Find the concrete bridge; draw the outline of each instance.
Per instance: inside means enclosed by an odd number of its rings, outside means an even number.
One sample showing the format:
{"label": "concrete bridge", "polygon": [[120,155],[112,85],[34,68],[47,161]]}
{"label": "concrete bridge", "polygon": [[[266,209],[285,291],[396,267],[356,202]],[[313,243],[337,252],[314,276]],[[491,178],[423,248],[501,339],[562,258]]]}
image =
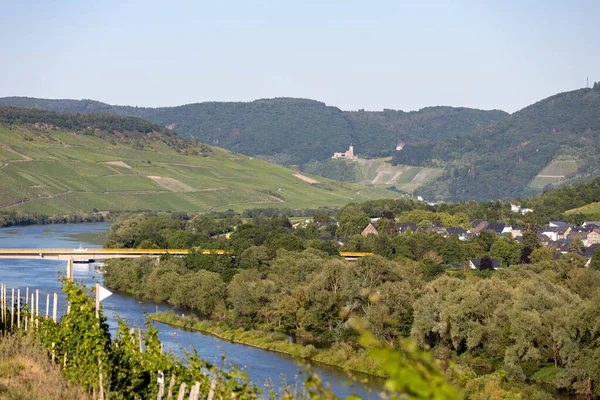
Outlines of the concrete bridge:
{"label": "concrete bridge", "polygon": [[58,249],[42,248],[38,249],[32,248],[0,248],[0,259],[37,259],[60,260],[72,260],[76,262],[88,262],[94,260],[103,260],[115,258],[135,258],[144,256],[157,257],[167,254],[178,255],[184,255],[189,253],[189,250],[183,249],[174,249],[170,250],[158,249],[105,249],[99,248],[77,249]]}
{"label": "concrete bridge", "polygon": [[[190,251],[186,249],[132,249],[128,248],[120,249],[89,248],[85,249],[60,249],[42,248],[38,249],[34,248],[0,248],[0,259],[36,259],[59,260],[72,260],[76,262],[86,262],[118,258],[136,258],[144,256],[157,257],[168,254],[179,256],[188,254]],[[359,258],[373,255],[373,253],[367,252],[340,252],[340,256],[348,260],[356,260]],[[231,254],[231,250],[219,250],[205,249],[200,251],[203,254],[211,254],[218,255]]]}

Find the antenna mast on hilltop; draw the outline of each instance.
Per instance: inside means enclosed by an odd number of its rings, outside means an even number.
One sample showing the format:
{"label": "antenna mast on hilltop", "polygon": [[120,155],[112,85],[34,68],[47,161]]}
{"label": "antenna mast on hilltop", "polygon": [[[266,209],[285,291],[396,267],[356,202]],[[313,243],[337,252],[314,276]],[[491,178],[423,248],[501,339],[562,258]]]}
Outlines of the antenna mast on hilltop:
{"label": "antenna mast on hilltop", "polygon": [[587,76],[586,79],[586,88],[589,88],[589,76]]}

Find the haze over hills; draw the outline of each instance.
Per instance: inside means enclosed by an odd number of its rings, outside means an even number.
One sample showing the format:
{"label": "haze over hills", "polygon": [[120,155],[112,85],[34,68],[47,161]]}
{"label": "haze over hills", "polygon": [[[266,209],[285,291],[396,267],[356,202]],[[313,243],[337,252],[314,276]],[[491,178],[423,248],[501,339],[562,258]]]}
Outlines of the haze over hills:
{"label": "haze over hills", "polygon": [[[496,110],[488,111],[467,108],[431,107],[411,112],[388,110],[380,111],[344,111],[313,100],[283,98],[259,100],[247,103],[199,103],[175,107],[149,108],[110,105],[90,100],[50,100],[19,97],[1,98],[0,104],[57,111],[95,112],[138,117],[168,127],[178,134],[244,154],[259,157],[284,165],[292,165],[330,177],[352,181],[357,174],[329,161],[333,152],[344,151],[351,142],[360,158],[392,157],[392,164],[397,165],[443,169],[438,179],[423,186],[415,192],[430,200],[481,200],[514,198],[538,193],[546,187],[581,181],[600,175],[598,159],[600,122],[600,85],[596,84],[593,89],[581,89],[556,95],[511,114]],[[395,150],[398,144],[405,145],[401,151]],[[355,165],[349,170],[360,171]]]}
{"label": "haze over hills", "polygon": [[395,192],[386,189],[339,183],[322,178],[315,179],[284,167],[179,137],[165,128],[137,118],[97,114],[60,113],[0,106],[0,210],[22,210],[54,214],[98,210],[129,211],[151,210],[156,211],[202,211],[267,207],[312,208],[323,206],[340,206],[349,202],[398,196]]}

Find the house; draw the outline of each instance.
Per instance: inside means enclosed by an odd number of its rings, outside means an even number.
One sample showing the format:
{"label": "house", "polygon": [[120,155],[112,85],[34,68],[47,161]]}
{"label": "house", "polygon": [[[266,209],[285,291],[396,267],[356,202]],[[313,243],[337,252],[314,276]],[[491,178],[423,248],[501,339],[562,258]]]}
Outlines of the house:
{"label": "house", "polygon": [[[473,269],[479,269],[481,264],[481,259],[478,259],[474,258],[469,260],[469,264],[472,270]],[[501,264],[497,259],[493,258],[491,258],[491,259],[494,271],[495,270],[499,268],[502,268]]]}
{"label": "house", "polygon": [[590,246],[596,244],[600,244],[600,229],[595,229],[587,235],[587,246]]}
{"label": "house", "polygon": [[367,235],[371,234],[378,235],[378,231],[377,230],[373,225],[372,223],[369,223],[366,228],[362,231],[361,235],[366,237]]}
{"label": "house", "polygon": [[570,233],[572,229],[572,227],[567,225],[568,226],[558,227],[557,230],[557,236],[559,240],[564,240],[568,239]]}
{"label": "house", "polygon": [[487,230],[492,231],[500,235],[502,234],[506,225],[505,223],[491,223],[484,229]]}
{"label": "house", "polygon": [[547,227],[538,231],[538,233],[539,233],[546,236],[547,237],[552,241],[557,241],[558,239],[558,229],[560,228],[553,228]]}
{"label": "house", "polygon": [[596,251],[600,252],[600,244],[593,244],[585,248],[584,253],[586,257],[593,257],[596,252]]}
{"label": "house", "polygon": [[443,227],[434,225],[433,229],[432,231],[437,234],[447,237],[448,235],[447,229]]}
{"label": "house", "polygon": [[396,223],[396,228],[400,234],[402,234],[406,232],[409,228],[412,233],[416,232],[417,228],[417,225],[414,223]]}
{"label": "house", "polygon": [[456,236],[462,241],[464,241],[468,239],[467,234],[468,232],[464,229],[460,227],[448,227],[450,228],[446,228],[446,231],[449,236]]}
{"label": "house", "polygon": [[587,227],[573,227],[569,233],[568,238],[572,240],[576,240],[578,239],[583,241],[587,241],[587,235],[595,229],[587,225]]}
{"label": "house", "polygon": [[540,233],[538,232],[537,236],[541,243],[545,246],[549,243],[553,241],[552,238],[549,237],[545,234]]}
{"label": "house", "polygon": [[532,209],[524,208],[520,207],[519,205],[511,204],[510,203],[511,211],[515,213],[519,213],[522,215],[524,215],[530,212],[534,212],[533,211]]}
{"label": "house", "polygon": [[522,236],[522,227],[517,225],[513,226],[511,228],[510,234],[511,234],[513,238],[515,238],[519,236]]}
{"label": "house", "polygon": [[553,248],[556,252],[564,254],[567,253],[572,242],[568,240],[565,240],[561,239],[556,241],[552,241],[547,244],[547,247]]}
{"label": "house", "polygon": [[549,221],[549,222],[548,226],[551,227],[558,228],[562,227],[566,227],[569,225],[565,222],[559,221]]}
{"label": "house", "polygon": [[600,228],[600,221],[585,221],[580,225],[583,227],[591,227],[595,229]]}
{"label": "house", "polygon": [[469,230],[470,233],[478,233],[485,229],[490,224],[486,221],[480,220],[475,220],[471,221],[471,227]]}

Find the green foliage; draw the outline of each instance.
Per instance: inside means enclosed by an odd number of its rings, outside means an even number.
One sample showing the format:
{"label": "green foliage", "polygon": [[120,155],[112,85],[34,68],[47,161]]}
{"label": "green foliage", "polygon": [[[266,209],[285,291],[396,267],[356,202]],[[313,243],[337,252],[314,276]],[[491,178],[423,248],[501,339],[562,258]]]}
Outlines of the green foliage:
{"label": "green foliage", "polygon": [[[600,91],[596,89],[581,89],[558,94],[538,102],[517,112],[494,126],[483,127],[486,132],[467,132],[463,135],[423,146],[408,146],[397,155],[396,163],[406,163],[408,157],[414,157],[410,161],[415,165],[445,166],[445,172],[439,179],[416,192],[428,199],[442,198],[447,200],[460,201],[467,200],[504,199],[527,196],[539,192],[541,188],[534,178],[552,161],[564,159],[576,160],[579,166],[578,172],[559,180],[559,185],[578,182],[598,176],[600,172],[597,162],[600,143],[597,139],[597,133],[600,129],[598,110],[600,106]],[[555,178],[544,183],[557,182]]]}

